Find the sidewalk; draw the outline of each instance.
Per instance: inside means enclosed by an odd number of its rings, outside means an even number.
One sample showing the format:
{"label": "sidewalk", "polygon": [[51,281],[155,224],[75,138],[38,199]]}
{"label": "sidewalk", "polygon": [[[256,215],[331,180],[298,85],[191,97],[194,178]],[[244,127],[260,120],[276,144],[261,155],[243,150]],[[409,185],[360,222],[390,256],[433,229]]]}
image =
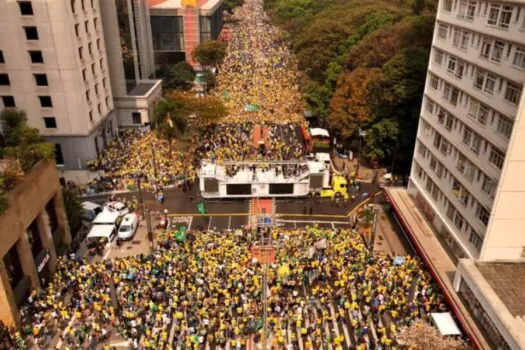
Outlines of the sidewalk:
{"label": "sidewalk", "polygon": [[486,342],[482,334],[476,325],[470,314],[459,298],[453,287],[453,283],[456,267],[454,263],[439,242],[434,233],[409,196],[405,188],[386,188],[385,192],[402,226],[407,233],[415,248],[426,264],[433,276],[436,282],[441,288],[450,307],[460,322],[462,327],[472,341],[472,345],[478,349],[489,349],[490,347]]}

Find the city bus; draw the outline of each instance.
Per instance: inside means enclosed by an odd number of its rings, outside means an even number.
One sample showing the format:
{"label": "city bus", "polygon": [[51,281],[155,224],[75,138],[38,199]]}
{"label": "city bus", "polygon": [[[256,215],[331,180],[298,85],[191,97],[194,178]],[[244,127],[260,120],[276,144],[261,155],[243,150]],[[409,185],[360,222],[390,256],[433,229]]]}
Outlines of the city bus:
{"label": "city bus", "polygon": [[298,197],[320,192],[329,182],[329,166],[323,162],[315,161],[260,161],[216,162],[208,161],[203,163],[199,171],[199,188],[202,198],[243,198],[266,197]]}

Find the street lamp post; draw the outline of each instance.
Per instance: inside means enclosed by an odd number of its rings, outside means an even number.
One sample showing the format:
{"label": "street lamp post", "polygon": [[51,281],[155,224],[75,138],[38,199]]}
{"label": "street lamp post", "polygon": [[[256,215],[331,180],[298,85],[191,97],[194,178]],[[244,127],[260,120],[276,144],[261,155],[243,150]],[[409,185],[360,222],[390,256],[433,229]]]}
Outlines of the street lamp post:
{"label": "street lamp post", "polygon": [[361,159],[361,153],[362,143],[362,139],[366,136],[366,132],[360,128],[359,129],[359,142],[358,155],[356,171],[356,179],[359,175],[359,171]]}
{"label": "street lamp post", "polygon": [[142,216],[144,219],[145,213],[144,209],[145,210],[144,206],[143,195],[141,185],[141,180],[140,176],[138,177],[137,178],[137,185],[139,193],[139,199],[141,210]]}

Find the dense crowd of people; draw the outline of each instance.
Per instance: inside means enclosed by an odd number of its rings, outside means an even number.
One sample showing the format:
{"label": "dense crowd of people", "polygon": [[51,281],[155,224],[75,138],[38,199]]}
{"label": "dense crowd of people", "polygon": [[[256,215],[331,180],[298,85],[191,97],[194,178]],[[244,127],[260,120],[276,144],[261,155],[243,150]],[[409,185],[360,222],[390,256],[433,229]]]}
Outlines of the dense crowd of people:
{"label": "dense crowd of people", "polygon": [[137,129],[126,129],[118,137],[110,141],[106,148],[94,159],[87,162],[88,168],[93,171],[100,171],[102,175],[82,186],[82,191],[89,194],[93,193],[123,190],[136,189],[138,185],[138,179],[141,178],[141,187],[145,190],[157,192],[168,186],[173,185],[179,180],[184,179],[195,182],[196,178],[196,166],[186,160],[191,159],[188,154],[170,147],[168,142],[160,138],[152,131],[145,131]]}
{"label": "dense crowd of people", "polygon": [[[234,348],[245,348],[247,342],[261,340],[261,319],[262,265],[250,256],[250,250],[263,234],[253,230],[226,230],[222,232],[206,231],[189,232],[183,239],[175,239],[175,234],[167,231],[161,234],[156,249],[150,254],[92,263],[80,258],[60,257],[58,270],[48,287],[39,293],[33,292],[22,314],[24,322],[22,334],[27,346],[37,344],[42,348],[50,347],[51,335],[58,333],[62,342],[71,348],[92,348],[113,334],[118,334],[135,348],[148,349],[168,349],[180,345],[184,349],[199,348],[206,343],[223,348],[227,342]],[[275,262],[268,268],[268,318],[271,343],[280,348],[297,348],[300,341],[308,350],[329,344],[338,350],[343,338],[334,336],[326,337],[326,324],[335,320],[350,331],[356,347],[379,342],[385,346],[395,344],[397,328],[427,315],[432,311],[445,309],[441,295],[418,259],[405,255],[402,264],[396,264],[393,257],[368,251],[357,231],[346,229],[327,230],[312,227],[305,229],[288,230],[275,228],[264,237],[272,239],[277,252]],[[292,327],[294,336],[290,338],[286,330]],[[336,315],[329,315],[332,307],[337,310]],[[116,294],[112,301],[112,288]]]}
{"label": "dense crowd of people", "polygon": [[246,1],[243,6],[236,8],[232,17],[233,21],[230,26],[231,34],[226,57],[220,68],[217,83],[216,93],[224,97],[231,114],[225,119],[234,122],[249,120],[260,122],[265,121],[281,123],[302,121],[302,102],[299,90],[297,65],[285,42],[283,33],[276,27],[272,25],[270,20],[263,8],[263,1]]}

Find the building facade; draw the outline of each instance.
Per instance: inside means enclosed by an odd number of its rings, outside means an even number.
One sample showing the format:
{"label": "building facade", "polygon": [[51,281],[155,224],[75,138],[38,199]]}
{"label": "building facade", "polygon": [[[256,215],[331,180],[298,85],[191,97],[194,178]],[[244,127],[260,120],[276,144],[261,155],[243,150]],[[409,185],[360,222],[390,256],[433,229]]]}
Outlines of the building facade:
{"label": "building facade", "polygon": [[111,88],[106,55],[106,46],[102,27],[99,0],[68,0],[48,1],[4,1],[0,3],[0,107],[17,107],[27,112],[29,125],[38,128],[43,136],[56,145],[56,161],[58,166],[80,169],[85,161],[95,156],[116,133],[117,121]]}
{"label": "building facade", "polygon": [[521,258],[525,244],[525,212],[520,208],[525,203],[524,186],[520,181],[521,165],[525,155],[523,128],[525,103],[522,91],[525,80],[525,4],[521,1],[440,0],[437,15],[433,41],[408,191],[433,227],[442,244],[456,261],[463,257],[485,260]]}
{"label": "building facade", "polygon": [[0,217],[0,284],[0,321],[11,326],[20,326],[20,315],[18,307],[25,301],[31,290],[43,288],[56,269],[57,253],[71,242],[71,238],[62,196],[62,192],[56,167],[53,162],[40,161],[25,175],[23,180],[13,189],[6,194],[9,205],[7,210]]}

